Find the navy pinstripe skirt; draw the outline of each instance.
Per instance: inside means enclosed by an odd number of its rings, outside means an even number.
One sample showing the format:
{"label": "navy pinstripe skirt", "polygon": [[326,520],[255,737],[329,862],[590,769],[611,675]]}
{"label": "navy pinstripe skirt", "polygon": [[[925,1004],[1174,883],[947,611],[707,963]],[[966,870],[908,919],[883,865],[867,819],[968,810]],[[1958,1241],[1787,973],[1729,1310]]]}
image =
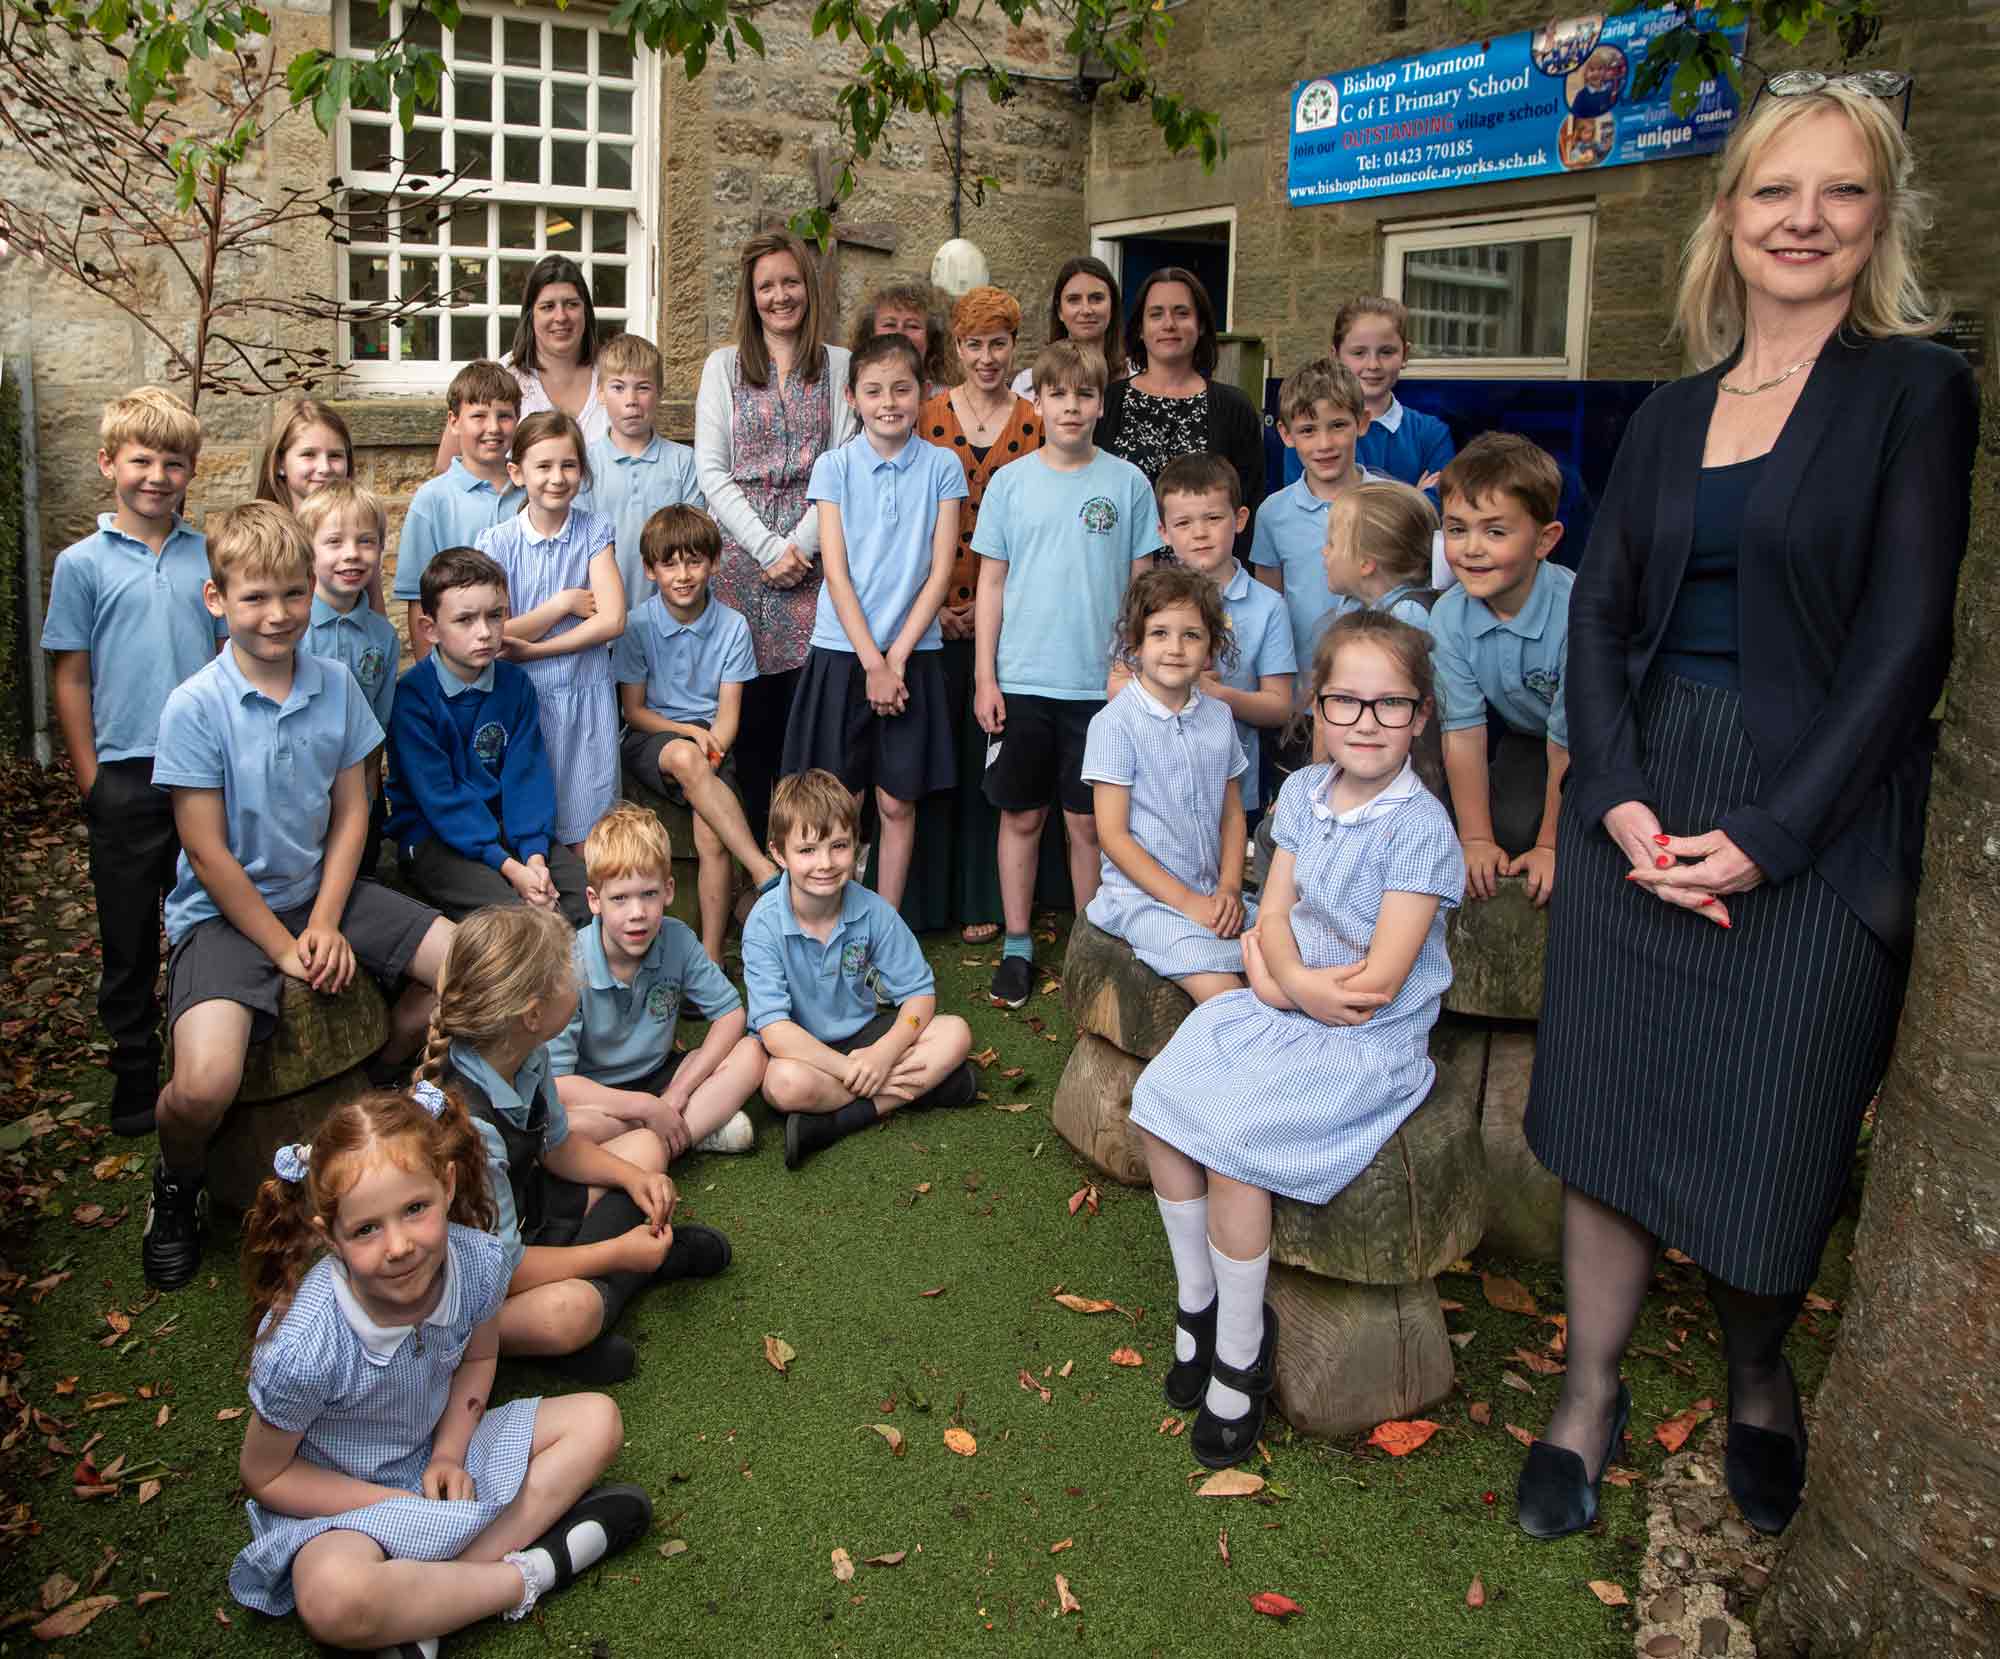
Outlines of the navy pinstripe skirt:
{"label": "navy pinstripe skirt", "polygon": [[[1862,1115],[1887,1066],[1907,970],[1815,872],[1728,898],[1732,929],[1666,904],[1624,879],[1630,863],[1597,823],[1584,823],[1566,806],[1561,817],[1542,1016],[1525,1128],[1533,1152],[1559,1178],[1633,1219],[1728,1284],[1759,1294],[1794,1293],[1810,1284],[1844,1192]],[[1655,670],[1641,696],[1642,755],[1665,832],[1684,836],[1712,830],[1724,811],[1759,794],[1760,771],[1733,692]]]}

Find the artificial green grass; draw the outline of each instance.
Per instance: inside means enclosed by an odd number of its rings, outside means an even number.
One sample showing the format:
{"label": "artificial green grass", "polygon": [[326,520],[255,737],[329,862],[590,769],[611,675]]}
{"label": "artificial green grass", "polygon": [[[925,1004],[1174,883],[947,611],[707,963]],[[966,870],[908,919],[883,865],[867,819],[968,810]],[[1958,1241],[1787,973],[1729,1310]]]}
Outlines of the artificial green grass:
{"label": "artificial green grass", "polygon": [[[654,1537],[552,1600],[522,1627],[489,1622],[445,1641],[451,1655],[910,1655],[1091,1649],[1117,1654],[1310,1652],[1331,1657],[1630,1653],[1630,1613],[1601,1606],[1586,1581],[1617,1580],[1637,1596],[1646,1488],[1604,1489],[1604,1519],[1594,1533],[1539,1545],[1512,1526],[1512,1489],[1523,1451],[1503,1425],[1540,1429],[1558,1386],[1510,1357],[1545,1347],[1553,1327],[1486,1304],[1478,1276],[1446,1275],[1452,1329],[1474,1333],[1458,1354],[1459,1392],[1427,1413],[1443,1427],[1411,1457],[1294,1437],[1274,1415],[1263,1499],[1197,1498],[1186,1440],[1162,1434],[1161,1378],[1172,1353],[1172,1277],[1151,1194],[1099,1183],[1100,1209],[1066,1207],[1089,1173],[1049,1126],[1048,1104],[1073,1034],[1055,994],[1011,1016],[985,1004],[993,951],[931,939],[942,1009],[963,1012],[999,1055],[986,1080],[992,1104],[896,1117],[788,1172],[768,1113],[754,1155],[677,1165],[684,1217],[723,1227],[736,1249],[723,1278],[651,1292],[626,1316],[641,1370],[618,1389],[628,1444],[613,1473],[654,1493]],[[39,1304],[13,1296],[20,1397],[64,1422],[59,1456],[31,1429],[0,1463],[0,1477],[41,1528],[12,1551],[0,1614],[25,1606],[49,1573],[85,1580],[109,1548],[119,1555],[101,1590],[126,1598],[81,1635],[43,1648],[20,1626],[0,1634],[0,1653],[310,1654],[296,1621],[266,1619],[229,1601],[226,1570],[247,1536],[235,1475],[242,1425],[215,1414],[245,1405],[234,1231],[220,1223],[198,1286],[148,1305],[137,1259],[144,1173],[94,1182],[90,1163],[128,1144],[103,1139],[75,1149],[57,1204],[131,1205],[124,1223],[103,1231],[44,1216],[7,1263],[30,1278],[70,1271]],[[1632,1357],[1632,1466],[1654,1471],[1664,1452],[1648,1438],[1661,1418],[1725,1389],[1698,1273],[1667,1264],[1634,1343],[1658,1350],[1687,1330],[1678,1360]],[[76,1500],[69,1473],[86,1438],[102,1432],[94,1459],[164,1457],[174,1469],[157,1499]],[[1835,1322],[1825,1314],[1792,1345],[1803,1384],[1816,1386]],[[1553,1312],[1561,1289],[1553,1269],[1479,1259],[1480,1270],[1518,1275]],[[499,1395],[562,1391],[553,1375],[507,1363]],[[1079,1316],[1051,1300],[1058,1285],[1144,1314]],[[1282,1591],[1305,1609],[1286,1625],[1252,1611],[1251,1595]],[[110,1309],[131,1310],[135,1348],[100,1348]],[[962,1459],[942,1443],[954,1424],[977,1437],[977,1455]],[[766,1362],[766,1334],[797,1350],[786,1375]],[[1845,1228],[1821,1291],[1844,1289]],[[164,1429],[139,1385],[171,1386]],[[836,1582],[829,1554],[839,1546],[857,1563],[852,1583]],[[79,1403],[101,1391],[132,1402],[85,1415]],[[1056,1613],[1060,1572],[1082,1612]],[[902,1430],[901,1459],[867,1424]],[[1125,1344],[1144,1354],[1137,1370],[1108,1361]],[[138,1612],[131,1598],[152,1587],[170,1596]],[[1532,1398],[1501,1384],[1507,1368],[1532,1384]],[[1491,1404],[1490,1427],[1468,1420],[1472,1400]],[[1020,1384],[1023,1369],[1053,1394],[1048,1404]],[[899,1551],[900,1566],[869,1567],[865,1558]],[[1045,977],[1061,944],[1040,941]],[[1476,1573],[1487,1605],[1465,1605]]]}

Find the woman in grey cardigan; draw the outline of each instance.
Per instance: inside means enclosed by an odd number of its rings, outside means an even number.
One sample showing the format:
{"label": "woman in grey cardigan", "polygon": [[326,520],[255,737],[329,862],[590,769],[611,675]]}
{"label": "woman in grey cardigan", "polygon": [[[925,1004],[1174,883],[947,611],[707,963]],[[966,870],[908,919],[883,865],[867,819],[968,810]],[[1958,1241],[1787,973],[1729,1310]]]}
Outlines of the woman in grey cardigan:
{"label": "woman in grey cardigan", "polygon": [[845,392],[849,352],[826,343],[815,268],[801,242],[780,229],[751,236],[742,249],[733,343],[711,353],[704,366],[696,403],[695,455],[700,486],[723,535],[723,557],[712,585],[715,596],[744,615],[750,627],[760,678],[745,686],[736,754],[737,776],[750,826],[762,844],[792,696],[805,657],[821,584],[816,509],[805,494],[819,454],[848,440],[856,426]]}

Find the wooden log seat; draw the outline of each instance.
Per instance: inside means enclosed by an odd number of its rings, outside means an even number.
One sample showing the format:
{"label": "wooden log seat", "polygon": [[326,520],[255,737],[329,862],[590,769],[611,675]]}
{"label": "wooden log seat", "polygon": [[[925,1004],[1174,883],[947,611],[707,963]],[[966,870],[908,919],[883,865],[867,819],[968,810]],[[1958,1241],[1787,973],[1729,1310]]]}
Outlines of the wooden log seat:
{"label": "wooden log seat", "polygon": [[1491,1037],[1480,1126],[1487,1172],[1487,1203],[1484,1245],[1492,1252],[1525,1260],[1559,1262],[1563,1231],[1563,1182],[1540,1164],[1524,1138],[1523,1122],[1535,1052],[1533,1028],[1496,1028]]}
{"label": "wooden log seat", "polygon": [[[656,781],[649,783],[627,768],[622,773],[623,798],[652,812],[667,830],[673,857],[674,898],[666,913],[683,922],[699,936],[701,928],[698,883],[699,862],[694,840],[694,815],[691,809],[665,795]],[[736,887],[740,890],[743,879],[739,866],[731,866],[737,873]]]}
{"label": "wooden log seat", "polygon": [[1540,1014],[1547,931],[1547,910],[1535,907],[1527,896],[1525,881],[1518,876],[1499,879],[1493,899],[1467,899],[1447,915],[1447,949],[1453,970],[1453,982],[1442,998],[1444,1007],[1455,1013],[1510,1020],[1537,1020]]}

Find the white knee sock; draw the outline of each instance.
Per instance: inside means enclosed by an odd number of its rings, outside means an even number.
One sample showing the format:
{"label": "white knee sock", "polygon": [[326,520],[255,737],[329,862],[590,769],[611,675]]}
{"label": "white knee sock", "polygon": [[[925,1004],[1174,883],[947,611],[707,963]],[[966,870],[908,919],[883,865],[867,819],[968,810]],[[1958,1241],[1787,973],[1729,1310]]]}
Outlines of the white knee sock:
{"label": "white knee sock", "polygon": [[[503,1559],[517,1567],[524,1579],[524,1601],[505,1617],[512,1619],[524,1617],[540,1597],[554,1588],[559,1577],[556,1562],[546,1548],[535,1546],[524,1551],[510,1552]],[[608,1548],[608,1537],[602,1525],[593,1519],[570,1526],[563,1539],[573,1578],[602,1559]]]}
{"label": "white knee sock", "polygon": [[[1217,1359],[1243,1370],[1255,1365],[1263,1341],[1263,1305],[1270,1258],[1268,1249],[1246,1262],[1227,1256],[1211,1243],[1208,1248],[1218,1298]],[[1211,1377],[1206,1398],[1208,1409],[1217,1416],[1235,1420],[1251,1409],[1249,1397]]]}
{"label": "white knee sock", "polygon": [[[1206,1229],[1208,1201],[1206,1195],[1186,1201],[1174,1201],[1155,1196],[1176,1270],[1178,1309],[1194,1315],[1206,1309],[1216,1296],[1216,1282],[1210,1260]],[[1192,1360],[1195,1353],[1194,1338],[1176,1327],[1176,1360]]]}

